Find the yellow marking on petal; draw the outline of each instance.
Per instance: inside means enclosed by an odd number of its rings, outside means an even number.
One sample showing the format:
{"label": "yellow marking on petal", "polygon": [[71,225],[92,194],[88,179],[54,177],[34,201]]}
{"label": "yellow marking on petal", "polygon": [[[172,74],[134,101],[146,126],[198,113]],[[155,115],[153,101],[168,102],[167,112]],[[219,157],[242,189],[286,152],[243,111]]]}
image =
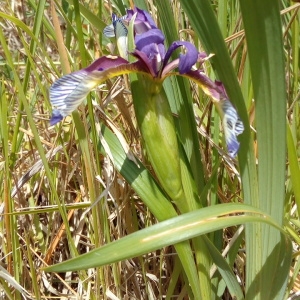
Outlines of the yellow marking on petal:
{"label": "yellow marking on petal", "polygon": [[119,58],[119,56],[109,55],[105,56],[110,59],[113,59],[114,60]]}
{"label": "yellow marking on petal", "polygon": [[90,89],[92,89],[96,86],[97,86],[99,81],[97,80],[93,80],[91,81],[86,81],[86,87]]}

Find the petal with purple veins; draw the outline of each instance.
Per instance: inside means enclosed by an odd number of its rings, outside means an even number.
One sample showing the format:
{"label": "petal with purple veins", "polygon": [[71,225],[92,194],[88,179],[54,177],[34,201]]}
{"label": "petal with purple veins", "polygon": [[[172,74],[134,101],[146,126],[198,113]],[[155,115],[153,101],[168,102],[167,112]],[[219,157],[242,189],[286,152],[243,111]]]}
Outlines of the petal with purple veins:
{"label": "petal with purple veins", "polygon": [[103,33],[106,37],[110,38],[115,37],[115,33],[113,24],[109,24],[111,25],[106,26],[103,31]]}
{"label": "petal with purple veins", "polygon": [[127,17],[128,16],[117,17],[117,15],[113,13],[112,16],[112,23],[107,26],[104,28],[103,33],[106,37],[111,38],[116,36],[116,21],[117,23],[119,22],[123,24],[125,27],[124,22]]}
{"label": "petal with purple veins", "polygon": [[66,116],[71,114],[82,102],[91,90],[104,81],[113,77],[134,72],[139,72],[146,73],[147,69],[144,63],[138,61],[134,63],[130,64],[126,60],[119,57],[106,56],[98,59],[86,68],[64,76],[56,81],[50,88],[50,101],[53,107],[53,113],[49,124],[54,125],[60,121]]}
{"label": "petal with purple veins", "polygon": [[221,101],[217,103],[217,107],[218,106],[222,116],[223,116],[222,121],[225,138],[225,139],[227,146],[228,152],[231,157],[235,157],[238,151],[239,147],[239,143],[236,137],[244,131],[244,126],[237,113],[236,110],[228,99]]}
{"label": "petal with purple veins", "polygon": [[55,109],[54,110],[50,121],[50,125],[53,125],[57,123],[62,120],[62,118],[70,114],[76,109],[85,98],[92,88],[94,88],[97,84],[97,82],[93,81],[88,78],[88,72],[85,70],[81,70],[64,76],[56,81],[50,88],[50,101],[52,105]]}

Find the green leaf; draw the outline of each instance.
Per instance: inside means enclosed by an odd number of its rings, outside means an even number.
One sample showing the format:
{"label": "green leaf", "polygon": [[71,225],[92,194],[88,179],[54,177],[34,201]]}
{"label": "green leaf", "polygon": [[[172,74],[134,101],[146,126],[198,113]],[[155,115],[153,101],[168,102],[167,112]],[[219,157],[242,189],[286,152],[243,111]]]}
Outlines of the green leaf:
{"label": "green leaf", "polygon": [[[257,124],[257,132],[259,152],[258,170],[259,180],[259,189],[258,184],[253,146],[247,113],[246,109],[227,49],[209,1],[205,0],[199,1],[192,0],[188,1],[180,1],[189,18],[191,23],[207,52],[216,54],[211,58],[212,65],[218,77],[224,84],[229,97],[236,106],[245,126],[245,131],[241,136],[241,147],[239,151],[239,158],[244,198],[245,203],[252,204],[263,209],[281,223],[283,218],[284,184],[285,174],[285,145],[280,141],[285,141],[285,87],[283,49],[281,27],[278,2],[270,0],[266,1],[240,1],[246,34],[254,93],[256,102]],[[247,266],[247,287],[250,291],[248,297],[253,300],[256,295],[262,299],[281,299],[285,289],[287,274],[278,271],[277,267],[284,263],[286,271],[291,253],[286,251],[285,256],[280,256],[282,247],[286,244],[281,240],[280,235],[268,226],[258,224],[246,226]],[[281,283],[281,291],[274,293],[273,287],[275,278],[266,274],[280,274]],[[272,254],[273,265],[267,257]]]}
{"label": "green leaf", "polygon": [[204,239],[212,257],[213,257],[214,262],[217,266],[219,271],[222,276],[231,295],[232,299],[242,299],[244,298],[242,290],[239,283],[238,282],[236,276],[233,272],[231,268],[223,257],[213,244],[208,238]]}
{"label": "green leaf", "polygon": [[[82,4],[80,3],[78,3],[80,12],[85,19],[96,28],[97,28],[101,31],[105,28],[107,24],[103,22],[100,18],[93,13]],[[77,1],[75,0],[66,0],[68,3],[72,5],[77,4]]]}
{"label": "green leaf", "polygon": [[[284,61],[282,34],[282,27],[280,17],[279,1],[244,0],[240,2],[247,43],[256,109],[256,117],[258,149],[258,173],[259,195],[258,201],[253,204],[272,216],[280,225],[283,221],[285,192],[285,174],[286,146],[284,142],[286,138],[286,95]],[[254,226],[246,227],[247,273],[246,294],[249,299],[283,299],[288,277],[288,271],[291,258],[290,245],[287,251],[282,251],[286,245],[277,231],[268,226],[259,224]]]}
{"label": "green leaf", "polygon": [[[268,216],[256,209],[247,205],[230,203],[228,204],[222,204],[209,207],[175,217],[129,235],[121,239],[94,250],[79,257],[44,269],[48,272],[59,272],[85,269],[104,265],[144,254],[161,248],[166,246],[175,244],[195,237],[210,232],[230,226],[250,222],[263,222],[273,226],[278,230],[282,229]],[[227,216],[230,214],[236,214],[236,216]]]}

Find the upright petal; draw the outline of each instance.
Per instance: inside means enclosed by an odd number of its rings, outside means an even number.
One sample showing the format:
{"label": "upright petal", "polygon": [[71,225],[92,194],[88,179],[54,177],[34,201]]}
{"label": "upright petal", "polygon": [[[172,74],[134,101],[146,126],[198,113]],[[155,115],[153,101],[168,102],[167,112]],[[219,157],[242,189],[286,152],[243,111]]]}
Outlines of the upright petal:
{"label": "upright petal", "polygon": [[[158,29],[152,29],[142,34],[136,35],[135,41],[136,49],[142,51],[147,45],[152,44],[163,44],[165,38],[162,32]],[[150,53],[146,53],[148,56],[152,54]]]}
{"label": "upright petal", "polygon": [[163,61],[165,54],[164,40],[165,38],[161,31],[158,29],[152,29],[140,34],[136,35],[135,39],[135,43],[136,47],[135,51],[139,51],[144,53],[146,55],[148,62],[152,67],[151,73],[153,73],[155,78],[157,77]]}
{"label": "upright petal", "polygon": [[122,58],[127,59],[128,57],[128,51],[127,42],[128,30],[124,23],[127,16],[124,16],[119,18],[114,14],[112,14],[112,24],[109,25],[104,28],[103,33],[105,36],[110,37],[116,37],[117,46],[119,53]]}
{"label": "upright petal", "polygon": [[116,23],[121,22],[126,29],[127,31],[126,25],[125,27],[124,22],[127,17],[127,15],[123,16],[119,18],[114,14],[112,14],[112,24],[110,24],[104,28],[103,33],[106,37],[111,38],[116,36],[115,22]]}
{"label": "upright petal", "polygon": [[185,41],[176,41],[171,44],[164,58],[163,67],[161,68],[164,68],[167,64],[172,54],[177,48],[182,46],[186,48],[186,52],[185,54],[181,54],[180,53],[178,69],[179,67],[179,73],[182,74],[189,72],[194,64],[197,62],[199,53],[193,44],[190,43]]}
{"label": "upright petal", "polygon": [[[157,27],[151,16],[145,11],[136,7],[132,10],[127,10],[127,15],[123,17],[119,18],[114,14],[112,16],[113,24],[108,26],[104,30],[104,34],[109,37],[116,36],[119,52],[121,56],[127,59],[127,39],[128,31],[124,23],[129,24],[134,15],[134,26],[135,48],[136,53],[132,53],[136,56],[141,57],[148,66],[150,72],[153,77],[158,77],[165,54],[164,42],[165,38],[162,32]],[[114,27],[114,33],[112,33],[112,27]],[[142,51],[145,55],[139,55]]]}
{"label": "upright petal", "polygon": [[140,34],[147,31],[151,29],[157,29],[157,27],[155,23],[149,13],[143,10],[136,7],[132,10],[127,10],[127,20],[130,21],[134,14],[137,13],[135,21],[135,27],[134,29],[137,34]]}

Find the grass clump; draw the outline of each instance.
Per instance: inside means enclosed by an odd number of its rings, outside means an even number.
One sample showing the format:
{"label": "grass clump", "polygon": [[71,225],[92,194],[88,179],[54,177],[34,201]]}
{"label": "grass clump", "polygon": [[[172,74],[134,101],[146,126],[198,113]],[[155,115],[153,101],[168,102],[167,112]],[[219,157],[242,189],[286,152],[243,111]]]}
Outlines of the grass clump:
{"label": "grass clump", "polygon": [[[203,222],[195,225],[188,222],[195,215],[183,214],[177,219],[178,210],[162,190],[145,152],[135,117],[129,80],[125,75],[97,87],[75,113],[58,126],[48,127],[51,108],[48,95],[49,87],[59,77],[87,66],[95,59],[103,55],[116,54],[115,42],[102,35],[102,30],[110,21],[112,11],[121,16],[132,3],[100,1],[28,1],[19,3],[6,0],[0,9],[0,74],[1,78],[0,93],[0,160],[1,240],[0,294],[3,299],[198,299],[206,297],[220,299],[296,299],[299,292],[299,178],[299,56],[299,4],[282,0],[279,7],[268,1],[263,5],[254,0],[247,12],[243,3],[236,1],[188,1],[136,1],[135,5],[148,9],[166,36],[166,44],[179,37],[193,42],[198,48],[214,55],[204,67],[207,74],[222,81],[230,98],[239,111],[246,128],[242,136],[238,160],[232,160],[226,154],[219,118],[209,99],[193,84],[182,78],[171,79],[165,83],[183,157],[184,189],[188,194],[189,212],[201,215]],[[144,246],[143,238],[156,238],[151,228],[156,224],[163,235],[169,223],[175,228],[166,237],[166,247],[160,247],[131,256]],[[73,259],[73,271],[45,272],[43,268]],[[180,236],[176,223],[181,222],[196,232],[190,243]],[[256,29],[250,16],[256,8],[265,11],[268,4],[274,27],[270,26],[264,13],[257,14]],[[87,262],[80,256],[100,248],[94,257],[86,257],[95,266],[87,268],[76,266]],[[126,248],[113,247],[114,242],[130,237]],[[279,230],[259,222],[261,217],[285,231],[284,238]],[[234,221],[241,213],[251,224]],[[195,271],[194,283],[187,279]],[[195,261],[206,267],[201,271]]]}

